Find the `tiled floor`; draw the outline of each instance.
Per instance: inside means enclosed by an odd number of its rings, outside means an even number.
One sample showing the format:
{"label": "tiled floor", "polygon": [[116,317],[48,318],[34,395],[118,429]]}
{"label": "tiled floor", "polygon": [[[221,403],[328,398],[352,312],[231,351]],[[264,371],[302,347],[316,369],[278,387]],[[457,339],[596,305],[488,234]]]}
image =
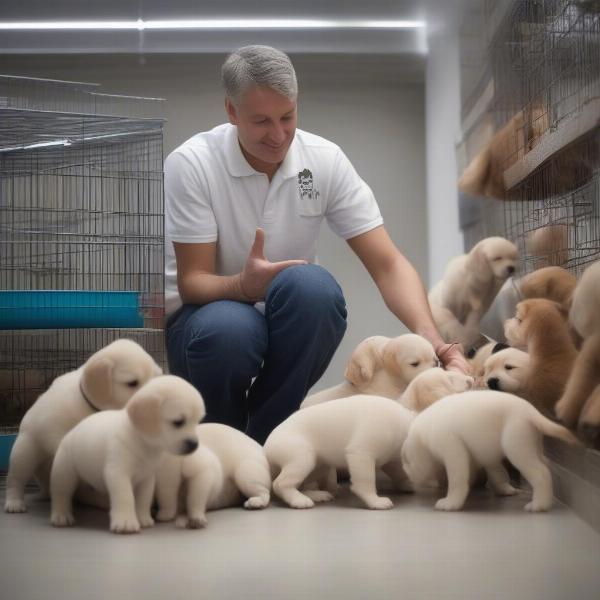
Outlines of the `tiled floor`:
{"label": "tiled floor", "polygon": [[0,592],[5,600],[86,600],[124,598],[151,600],[234,598],[247,599],[330,598],[359,599],[392,598],[396,600],[437,598],[476,599],[598,599],[600,592],[600,535],[560,504],[547,514],[528,514],[523,509],[528,493],[509,498],[496,498],[483,488],[473,492],[463,513],[443,513],[433,510],[434,495],[394,495],[395,507],[389,511],[369,511],[345,488],[336,503],[298,512],[276,503],[262,512],[247,512],[240,508],[209,513],[209,524],[205,530],[177,530],[173,524],[160,524],[137,535],[121,536],[108,533],[108,515],[92,509],[78,509],[76,527],[58,530],[49,525],[49,503],[33,502],[27,514],[15,515],[0,514]]}

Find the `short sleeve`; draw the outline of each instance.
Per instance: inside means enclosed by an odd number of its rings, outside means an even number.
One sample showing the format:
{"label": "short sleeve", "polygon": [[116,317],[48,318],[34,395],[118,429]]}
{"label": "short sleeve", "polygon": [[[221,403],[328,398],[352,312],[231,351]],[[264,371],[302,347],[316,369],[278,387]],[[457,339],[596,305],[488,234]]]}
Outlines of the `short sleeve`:
{"label": "short sleeve", "polygon": [[366,232],[382,224],[383,219],[373,193],[369,186],[362,180],[344,153],[339,148],[333,164],[333,172],[325,216],[329,226],[335,234],[345,239],[349,239]]}
{"label": "short sleeve", "polygon": [[180,151],[174,151],[167,157],[164,167],[165,217],[165,236],[172,241],[184,243],[204,243],[217,241],[218,231],[206,180],[201,165],[195,165],[194,160]]}

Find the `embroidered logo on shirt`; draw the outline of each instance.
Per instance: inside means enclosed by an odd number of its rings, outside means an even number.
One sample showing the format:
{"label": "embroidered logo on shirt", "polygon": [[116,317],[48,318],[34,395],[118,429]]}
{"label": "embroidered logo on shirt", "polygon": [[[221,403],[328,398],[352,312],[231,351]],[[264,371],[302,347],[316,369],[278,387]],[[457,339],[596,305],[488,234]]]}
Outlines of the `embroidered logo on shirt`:
{"label": "embroidered logo on shirt", "polygon": [[320,192],[313,188],[313,177],[312,173],[309,169],[305,168],[304,170],[298,173],[298,181],[299,191],[302,198],[306,197],[310,199],[316,199],[320,196]]}

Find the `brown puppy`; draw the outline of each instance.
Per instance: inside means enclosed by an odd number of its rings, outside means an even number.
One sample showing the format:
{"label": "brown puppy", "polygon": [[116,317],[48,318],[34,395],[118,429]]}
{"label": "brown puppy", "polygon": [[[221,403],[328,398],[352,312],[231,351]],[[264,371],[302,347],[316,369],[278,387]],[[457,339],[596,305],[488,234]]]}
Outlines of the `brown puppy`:
{"label": "brown puppy", "polygon": [[519,348],[526,348],[530,358],[530,370],[531,376],[528,381],[523,396],[535,406],[547,414],[553,414],[553,410],[564,389],[577,355],[566,320],[566,314],[557,303],[544,299],[528,299],[517,304],[517,313],[515,318],[507,320],[505,324],[505,335],[511,346]]}
{"label": "brown puppy", "polygon": [[556,416],[567,426],[574,427],[577,423],[580,434],[590,443],[596,443],[600,437],[600,260],[586,269],[574,293],[569,318],[574,328],[585,340],[580,353],[577,358],[563,395],[555,407]]}

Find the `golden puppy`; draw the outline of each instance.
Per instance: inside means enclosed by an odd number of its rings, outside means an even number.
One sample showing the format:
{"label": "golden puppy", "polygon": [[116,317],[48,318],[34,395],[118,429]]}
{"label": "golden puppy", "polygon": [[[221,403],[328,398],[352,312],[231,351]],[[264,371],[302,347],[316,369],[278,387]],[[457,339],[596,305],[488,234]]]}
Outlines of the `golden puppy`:
{"label": "golden puppy", "polygon": [[537,228],[529,233],[526,240],[526,249],[529,255],[537,257],[536,266],[540,267],[555,266],[561,267],[567,263],[569,259],[569,244],[568,237],[569,229],[566,224],[550,224],[545,226]]}
{"label": "golden puppy", "polygon": [[[429,299],[435,321],[442,336],[448,342],[459,341],[466,350],[479,340],[479,323],[491,305],[498,292],[508,277],[516,271],[518,250],[515,244],[501,237],[489,237],[478,242],[469,253],[453,258],[448,264],[442,280],[430,290]],[[453,315],[454,321],[448,319],[444,309]]]}
{"label": "golden puppy", "polygon": [[586,440],[591,443],[596,442],[600,436],[600,260],[586,268],[574,293],[569,318],[574,328],[585,340],[580,353],[576,360],[563,395],[555,406],[556,415],[566,426],[573,427],[579,422],[579,431]]}
{"label": "golden puppy", "polygon": [[149,380],[163,372],[144,349],[132,340],[121,339],[115,341],[96,352],[78,369],[57,377],[46,392],[40,396],[23,417],[10,459],[5,506],[5,511],[13,513],[26,511],[24,496],[25,486],[34,475],[43,493],[47,493],[52,459],[61,440],[65,434],[86,417],[102,410],[122,408],[135,392]]}
{"label": "golden puppy", "polygon": [[396,400],[414,377],[423,371],[438,365],[437,357],[431,343],[421,336],[414,334],[405,334],[392,338],[381,336],[372,336],[362,341],[353,352],[348,363],[345,374],[346,380],[340,384],[308,396],[300,405],[301,409],[327,401],[359,394],[369,394],[381,396]]}
{"label": "golden puppy", "polygon": [[507,320],[505,324],[505,335],[511,346],[526,349],[530,357],[530,375],[527,387],[526,398],[539,409],[549,414],[554,414],[554,406],[563,392],[577,354],[566,320],[566,315],[558,303],[543,299],[528,299],[517,304],[517,314],[515,318]]}
{"label": "golden puppy", "polygon": [[531,362],[529,354],[515,348],[508,347],[498,352],[490,355],[486,360],[483,367],[483,374],[481,379],[484,385],[493,390],[508,392],[524,398],[528,398],[529,392],[528,387],[531,376],[530,370]]}

